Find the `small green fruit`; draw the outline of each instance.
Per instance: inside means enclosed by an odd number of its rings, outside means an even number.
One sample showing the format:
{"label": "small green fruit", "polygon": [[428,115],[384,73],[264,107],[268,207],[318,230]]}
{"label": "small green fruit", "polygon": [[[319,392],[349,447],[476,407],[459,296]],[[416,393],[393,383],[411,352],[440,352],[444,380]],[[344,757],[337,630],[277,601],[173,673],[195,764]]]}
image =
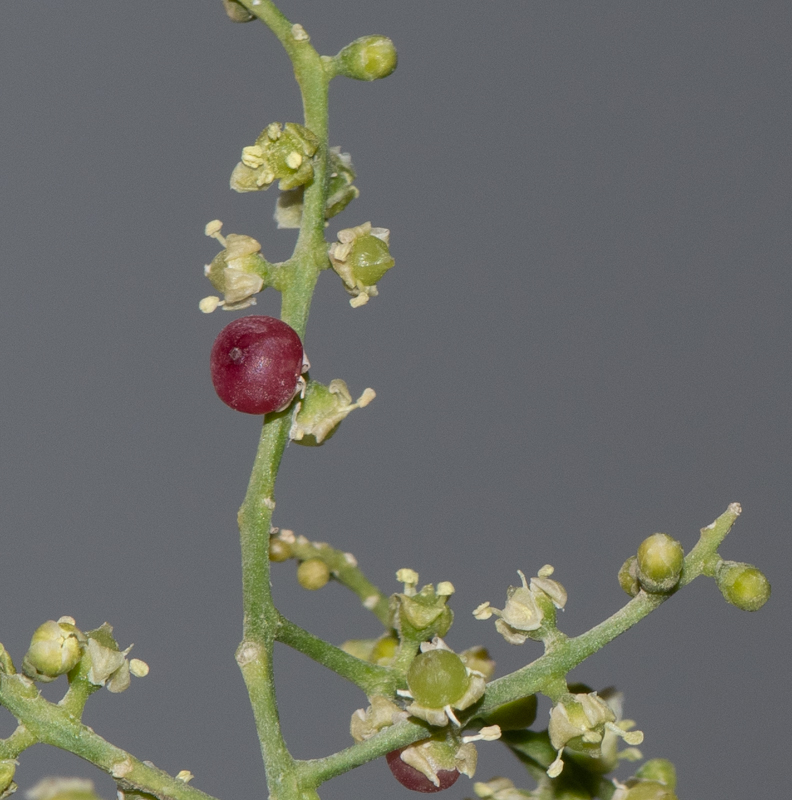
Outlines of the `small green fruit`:
{"label": "small green fruit", "polygon": [[470,681],[465,665],[457,654],[445,649],[435,649],[418,654],[411,664],[407,674],[408,687],[416,702],[422,706],[430,708],[442,708],[459,700],[467,691]]}
{"label": "small green fruit", "polygon": [[670,592],[679,581],[684,563],[684,551],[680,543],[665,533],[655,533],[643,541],[639,547],[637,555],[637,565],[638,579],[643,589],[649,592]]}
{"label": "small green fruit", "polygon": [[745,611],[757,611],[768,601],[771,591],[770,583],[762,572],[752,565],[729,561],[723,561],[717,570],[716,579],[717,584],[724,598],[731,604]]}

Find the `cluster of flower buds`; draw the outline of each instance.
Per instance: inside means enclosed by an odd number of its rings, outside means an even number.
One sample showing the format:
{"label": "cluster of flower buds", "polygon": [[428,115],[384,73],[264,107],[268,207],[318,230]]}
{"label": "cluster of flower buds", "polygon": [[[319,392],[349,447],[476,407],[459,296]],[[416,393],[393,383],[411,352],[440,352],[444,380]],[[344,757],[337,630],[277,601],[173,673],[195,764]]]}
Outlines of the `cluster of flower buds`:
{"label": "cluster of flower buds", "polygon": [[635,596],[641,590],[652,593],[668,593],[674,590],[679,582],[684,564],[684,551],[680,543],[665,533],[655,533],[645,539],[638,548],[637,555],[629,557],[620,570],[618,578],[621,586],[630,596]]}
{"label": "cluster of flower buds", "polygon": [[266,127],[252,145],[243,148],[241,160],[232,172],[231,181],[231,188],[239,192],[266,190],[278,179],[280,190],[288,190],[310,183],[314,174],[312,159],[318,149],[319,143],[317,137],[305,127],[295,123],[287,122],[284,126],[274,121]]}
{"label": "cluster of flower buds", "polygon": [[528,638],[543,641],[556,635],[555,619],[556,609],[563,609],[567,600],[567,592],[560,583],[550,578],[554,571],[552,566],[546,564],[528,584],[523,572],[518,570],[522,585],[518,587],[510,586],[507,591],[507,600],[503,610],[492,607],[489,602],[484,602],[472,612],[477,619],[485,620],[495,615],[500,618],[495,622],[497,631],[511,644],[523,644]]}
{"label": "cluster of flower buds", "polygon": [[367,388],[354,403],[344,380],[335,379],[327,386],[313,380],[308,380],[303,397],[296,406],[289,438],[301,445],[317,446],[333,436],[341,422],[353,410],[367,406],[377,395],[372,388]]}
{"label": "cluster of flower buds", "polygon": [[49,682],[61,675],[70,672],[79,666],[90,684],[96,687],[105,686],[110,692],[123,692],[130,685],[130,674],[139,677],[148,675],[149,666],[139,659],[126,659],[132,646],[121,652],[112,634],[112,627],[106,622],[98,629],[84,633],[77,628],[73,618],[64,616],[57,621],[49,621],[43,624],[34,632],[30,646],[22,662],[22,670],[28,677],[40,682]]}
{"label": "cluster of flower buds", "polygon": [[339,231],[337,235],[338,241],[330,246],[328,253],[333,268],[342,280],[347,291],[351,296],[350,305],[356,307],[366,304],[369,298],[378,294],[376,285],[395,262],[389,251],[390,230],[383,228],[372,228],[370,221],[361,225]]}

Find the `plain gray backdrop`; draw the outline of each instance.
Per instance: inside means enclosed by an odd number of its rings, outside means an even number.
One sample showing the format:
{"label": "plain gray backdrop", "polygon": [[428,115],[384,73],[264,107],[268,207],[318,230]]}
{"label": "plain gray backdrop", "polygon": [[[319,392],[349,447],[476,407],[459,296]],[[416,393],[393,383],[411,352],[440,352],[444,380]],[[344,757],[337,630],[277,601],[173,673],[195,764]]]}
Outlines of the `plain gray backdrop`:
{"label": "plain gray backdrop", "polygon": [[[700,529],[736,500],[745,509],[721,554],[760,565],[773,583],[773,598],[758,614],[745,614],[723,602],[712,581],[699,580],[573,673],[572,678],[624,691],[627,713],[646,734],[642,751],[677,763],[682,799],[782,797],[789,784],[790,520],[792,516],[790,395],[792,6],[787,0],[630,2],[283,0],[282,11],[305,27],[320,52],[332,54],[360,34],[383,33],[395,40],[401,58],[394,76],[371,85],[339,79],[331,85],[331,141],[352,153],[362,196],[329,226],[328,234],[365,221],[390,228],[396,265],[366,308],[352,309],[337,277],[322,275],[305,342],[316,379],[344,378],[355,395],[372,385],[379,396],[321,449],[288,448],[277,492],[276,524],[351,551],[378,586],[395,592],[395,569],[413,566],[425,581],[451,580],[456,588],[450,646],[488,645],[504,674],[541,654],[539,645],[510,646],[469,612],[485,599],[500,607],[508,584],[550,562],[571,594],[561,627],[573,635],[604,619],[625,601],[615,573],[646,535],[663,530],[692,547]],[[85,720],[109,740],[171,772],[190,768],[198,787],[226,800],[262,797],[263,773],[246,694],[232,654],[242,634],[236,510],[242,498],[261,423],[222,406],[208,380],[208,352],[230,313],[199,314],[196,303],[212,291],[202,272],[218,246],[202,235],[205,222],[220,217],[227,231],[254,235],[271,261],[289,256],[295,232],[276,230],[271,216],[277,192],[237,195],[227,185],[240,152],[268,122],[302,119],[287,56],[262,24],[232,25],[217,0],[38,2],[5,0],[0,7],[1,370],[2,642],[19,661],[37,624],[70,613],[84,629],[111,621],[121,642],[150,664],[152,673],[121,696],[102,692],[90,700]],[[348,717],[366,701],[356,688],[279,647],[277,669],[285,735],[299,758],[324,755],[349,744]],[[274,568],[275,597],[286,615],[333,641],[378,634],[376,623],[336,584],[314,595],[297,588],[291,562]],[[23,754],[17,776],[22,790],[52,773],[91,776],[108,799],[114,784],[74,757],[39,745]],[[323,787],[322,800],[406,797],[380,760]],[[481,745],[478,780],[503,774],[532,787],[502,746]],[[256,311],[277,314],[277,295],[263,294]],[[464,778],[446,796],[472,797]],[[0,736],[15,725],[3,710]]]}

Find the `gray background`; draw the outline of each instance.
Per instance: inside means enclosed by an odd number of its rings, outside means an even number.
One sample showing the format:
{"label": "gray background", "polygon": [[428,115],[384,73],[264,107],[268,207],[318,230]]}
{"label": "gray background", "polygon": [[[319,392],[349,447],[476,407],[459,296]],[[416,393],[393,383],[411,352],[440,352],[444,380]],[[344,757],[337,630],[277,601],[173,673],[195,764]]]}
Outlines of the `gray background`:
{"label": "gray background", "polygon": [[[316,379],[345,378],[354,394],[371,385],[379,396],[323,449],[289,448],[282,468],[275,523],[354,552],[375,583],[395,591],[394,570],[411,565],[425,581],[452,580],[458,621],[447,640],[458,649],[480,642],[492,648],[502,674],[538,656],[539,645],[510,646],[469,612],[484,599],[501,606],[507,585],[549,561],[571,593],[562,628],[579,634],[625,601],[614,574],[646,535],[662,529],[691,547],[699,530],[735,500],[745,509],[722,554],[761,565],[775,585],[771,604],[754,616],[725,605],[712,582],[700,580],[572,674],[598,687],[616,683],[645,734],[644,754],[674,759],[686,798],[776,797],[788,786],[790,554],[790,168],[792,6],[783,0],[740,2],[415,2],[283,0],[283,11],[307,28],[320,52],[333,53],[357,36],[380,31],[396,41],[402,60],[392,78],[372,84],[338,80],[331,87],[331,140],[353,153],[362,196],[328,230],[368,221],[390,228],[397,267],[382,281],[380,297],[356,311],[332,274],[320,280],[306,343]],[[286,57],[266,28],[228,23],[218,0],[45,3],[4,0],[0,13],[0,166],[3,283],[1,296],[2,641],[19,660],[36,625],[68,613],[87,629],[109,620],[152,671],[122,696],[101,692],[90,701],[85,720],[113,742],[170,771],[192,769],[197,787],[224,798],[260,797],[262,773],[249,707],[232,654],[241,634],[236,519],[257,437],[258,419],[231,412],[216,399],[208,378],[208,348],[230,314],[200,315],[196,302],[211,291],[201,269],[218,249],[201,232],[211,218],[260,240],[270,260],[286,258],[295,236],[270,221],[276,192],[237,196],[226,185],[240,151],[269,121],[299,119],[299,100]],[[365,698],[298,655],[278,651],[284,729],[297,757],[314,757],[347,745],[349,715]],[[289,563],[274,569],[275,596],[287,615],[333,640],[377,634],[377,627],[337,585],[313,595],[298,589]],[[113,783],[73,757],[39,746],[24,754],[17,778],[24,789],[46,773],[86,774],[110,797]],[[322,788],[322,798],[406,797],[380,760]],[[481,746],[479,780],[503,773],[531,786],[501,747]],[[277,313],[277,296],[263,296],[258,312]],[[472,796],[463,779],[447,796]],[[0,736],[14,727],[3,710]]]}

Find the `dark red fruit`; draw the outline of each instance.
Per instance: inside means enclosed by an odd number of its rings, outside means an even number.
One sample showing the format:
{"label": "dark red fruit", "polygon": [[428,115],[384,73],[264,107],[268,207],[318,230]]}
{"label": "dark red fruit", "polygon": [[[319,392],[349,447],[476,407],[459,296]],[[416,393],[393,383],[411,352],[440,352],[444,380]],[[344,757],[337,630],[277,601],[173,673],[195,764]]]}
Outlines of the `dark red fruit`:
{"label": "dark red fruit", "polygon": [[401,759],[402,749],[392,751],[385,756],[389,767],[397,781],[410,790],[426,793],[438,792],[448,788],[456,782],[460,774],[457,770],[440,770],[436,773],[440,785],[435,786],[425,775]]}
{"label": "dark red fruit", "polygon": [[233,321],[219,333],[212,348],[210,362],[212,382],[219,398],[233,409],[246,413],[260,415],[285,408],[295,396],[303,366],[303,348],[299,336],[290,326],[278,319],[266,316],[246,316]]}

